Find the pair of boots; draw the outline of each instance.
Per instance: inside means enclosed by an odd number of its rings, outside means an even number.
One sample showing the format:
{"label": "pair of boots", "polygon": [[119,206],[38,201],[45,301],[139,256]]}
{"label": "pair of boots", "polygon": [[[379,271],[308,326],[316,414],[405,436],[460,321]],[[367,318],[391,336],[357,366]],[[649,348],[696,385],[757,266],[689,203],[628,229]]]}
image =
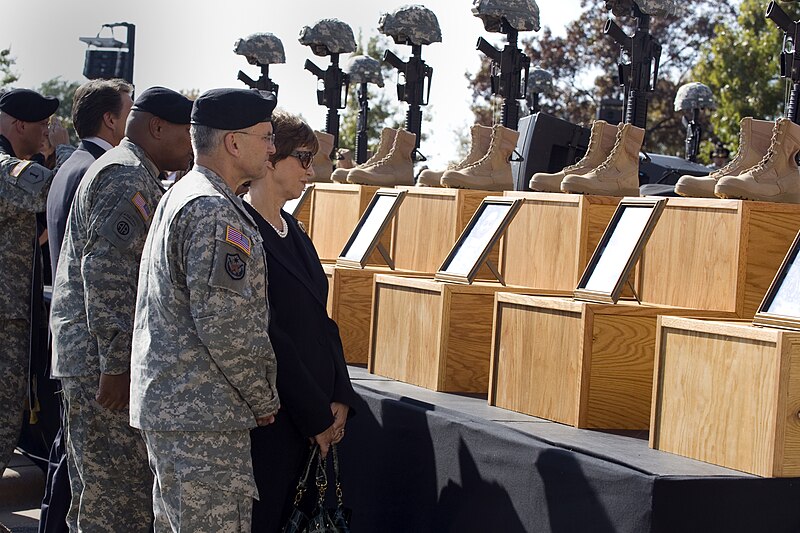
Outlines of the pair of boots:
{"label": "pair of boots", "polygon": [[328,133],[314,130],[314,132],[319,144],[319,148],[313,159],[314,176],[308,179],[309,181],[316,182],[330,182],[333,169],[333,162],[330,156],[333,150],[334,144],[334,136]]}
{"label": "pair of boots", "polygon": [[795,158],[800,150],[800,126],[785,117],[772,122],[745,117],[741,121],[739,150],[733,160],[727,165],[705,177],[683,176],[676,183],[675,192],[683,196],[732,198],[785,203],[800,203],[800,170]]}
{"label": "pair of boots", "polygon": [[375,154],[365,162],[350,169],[338,168],[332,173],[331,178],[334,182],[391,187],[397,185],[414,185],[413,166],[413,155],[416,144],[416,135],[403,129],[384,128],[381,133],[380,143]]}
{"label": "pair of boots", "polygon": [[498,125],[491,127],[474,124],[471,128],[471,145],[469,153],[463,160],[450,166],[444,171],[425,170],[420,173],[417,185],[424,186],[462,188],[492,191],[513,190],[513,179],[509,160],[516,147],[519,135],[517,131]]}
{"label": "pair of boots", "polygon": [[611,125],[602,120],[596,120],[592,125],[588,149],[583,158],[573,165],[566,167],[557,173],[535,173],[530,181],[529,186],[533,191],[574,193],[613,196],[639,196],[639,155],[646,131],[630,124]]}

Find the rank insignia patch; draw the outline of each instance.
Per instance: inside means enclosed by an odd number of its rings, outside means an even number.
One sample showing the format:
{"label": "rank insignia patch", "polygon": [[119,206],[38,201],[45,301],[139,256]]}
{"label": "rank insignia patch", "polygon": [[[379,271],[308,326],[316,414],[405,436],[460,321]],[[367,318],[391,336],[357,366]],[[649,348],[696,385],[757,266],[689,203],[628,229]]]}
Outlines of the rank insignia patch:
{"label": "rank insignia patch", "polygon": [[146,201],[141,193],[137,191],[135,195],[131,199],[131,201],[145,221],[149,221],[151,213]]}
{"label": "rank insignia patch", "polygon": [[231,226],[226,226],[226,241],[241,250],[249,256],[251,252],[251,246],[250,239],[237,229]]}
{"label": "rank insignia patch", "polygon": [[235,280],[241,280],[244,276],[246,272],[246,265],[239,256],[238,254],[226,254],[225,269],[230,277]]}

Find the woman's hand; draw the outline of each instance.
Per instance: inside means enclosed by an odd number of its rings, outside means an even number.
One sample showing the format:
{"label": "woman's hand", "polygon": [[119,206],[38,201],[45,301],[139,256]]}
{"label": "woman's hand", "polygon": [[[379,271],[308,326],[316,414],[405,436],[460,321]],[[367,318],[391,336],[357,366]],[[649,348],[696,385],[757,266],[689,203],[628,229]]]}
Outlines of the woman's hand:
{"label": "woman's hand", "polygon": [[331,402],[331,409],[335,419],[333,426],[335,429],[335,436],[333,444],[338,444],[344,437],[345,431],[345,427],[349,410],[349,406],[338,402]]}
{"label": "woman's hand", "polygon": [[338,441],[335,440],[336,436],[335,423],[328,428],[324,431],[313,438],[314,442],[315,442],[319,445],[321,457],[324,458],[326,457],[328,452],[331,445],[336,443]]}

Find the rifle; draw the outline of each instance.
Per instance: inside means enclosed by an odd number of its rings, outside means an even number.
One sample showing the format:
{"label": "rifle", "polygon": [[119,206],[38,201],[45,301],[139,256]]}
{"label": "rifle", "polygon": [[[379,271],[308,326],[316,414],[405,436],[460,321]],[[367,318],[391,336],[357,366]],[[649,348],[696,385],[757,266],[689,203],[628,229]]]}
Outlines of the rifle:
{"label": "rifle", "polygon": [[702,134],[702,129],[699,122],[699,109],[693,109],[693,115],[691,120],[685,122],[686,126],[685,153],[685,159],[691,162],[696,162],[699,153]]}
{"label": "rifle", "polygon": [[367,142],[369,105],[368,101],[367,82],[361,82],[359,86],[357,94],[359,105],[359,112],[357,122],[357,129],[355,154],[356,164],[364,163],[367,159]]}
{"label": "rifle", "polygon": [[[502,51],[495,48],[487,41],[481,37],[478,40],[476,48],[489,57],[492,63],[491,86],[492,93],[503,97],[503,102],[501,118],[502,125],[511,129],[517,129],[520,110],[519,101],[527,92],[527,85],[531,60],[518,47],[518,31],[509,25],[506,20],[502,18],[502,32],[507,35],[508,42]],[[520,74],[524,69],[524,77]]]}
{"label": "rifle", "polygon": [[[415,154],[422,161],[427,159],[419,153],[421,137],[422,112],[420,106],[427,105],[429,100],[433,69],[421,59],[421,45],[412,45],[412,56],[407,62],[403,61],[390,50],[385,51],[383,60],[396,69],[403,75],[404,83],[397,83],[397,89],[398,99],[407,102],[409,106],[406,117],[406,129],[416,135]],[[427,81],[427,92],[425,91],[426,79]]]}
{"label": "rifle", "polygon": [[246,85],[252,89],[258,89],[258,90],[271,92],[278,96],[279,85],[275,83],[269,78],[269,64],[265,64],[257,63],[261,70],[261,75],[258,80],[254,80],[248,76],[245,72],[239,70],[237,79],[241,81]]}
{"label": "rifle", "polygon": [[633,37],[628,36],[611,18],[605,23],[604,32],[617,42],[629,58],[629,62],[620,61],[619,68],[620,84],[625,87],[624,103],[625,115],[624,121],[646,130],[648,101],[651,97],[657,81],[662,47],[649,33],[650,21],[650,16],[641,12],[636,3],[631,3],[632,15],[637,21],[637,27]]}
{"label": "rifle", "polygon": [[349,86],[349,76],[339,68],[339,54],[330,54],[332,64],[324,71],[310,60],[305,61],[304,68],[316,76],[323,86],[317,89],[317,96],[318,104],[328,107],[326,118],[326,132],[334,136],[334,152],[339,146],[339,119],[338,110],[347,108],[347,94]]}
{"label": "rifle", "polygon": [[773,21],[784,33],[784,39],[780,59],[781,77],[791,79],[792,87],[786,117],[798,124],[798,97],[800,93],[800,50],[797,45],[800,34],[800,21],[796,22],[791,20],[785,12],[775,1],[771,1],[768,5],[766,12],[766,17]]}

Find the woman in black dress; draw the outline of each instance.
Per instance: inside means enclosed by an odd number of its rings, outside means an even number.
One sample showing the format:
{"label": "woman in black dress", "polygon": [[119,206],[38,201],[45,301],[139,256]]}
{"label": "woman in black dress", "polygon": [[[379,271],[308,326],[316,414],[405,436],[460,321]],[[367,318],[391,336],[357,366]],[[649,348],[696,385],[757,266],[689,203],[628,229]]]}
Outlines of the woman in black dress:
{"label": "woman in black dress", "polygon": [[252,529],[255,533],[280,531],[291,511],[297,481],[306,460],[311,441],[318,443],[324,455],[331,445],[340,442],[345,434],[345,424],[358,398],[350,382],[337,325],[327,314],[327,281],[314,246],[297,220],[281,209],[285,202],[299,197],[313,172],[312,160],[319,146],[312,129],[298,117],[278,110],[271,115],[277,151],[270,158],[273,166],[262,179],[253,182],[245,198],[245,205],[259,227],[267,257],[270,320],[269,333],[277,358],[278,367],[277,386],[282,404],[274,424],[251,430],[253,467],[261,501],[254,502]]}

